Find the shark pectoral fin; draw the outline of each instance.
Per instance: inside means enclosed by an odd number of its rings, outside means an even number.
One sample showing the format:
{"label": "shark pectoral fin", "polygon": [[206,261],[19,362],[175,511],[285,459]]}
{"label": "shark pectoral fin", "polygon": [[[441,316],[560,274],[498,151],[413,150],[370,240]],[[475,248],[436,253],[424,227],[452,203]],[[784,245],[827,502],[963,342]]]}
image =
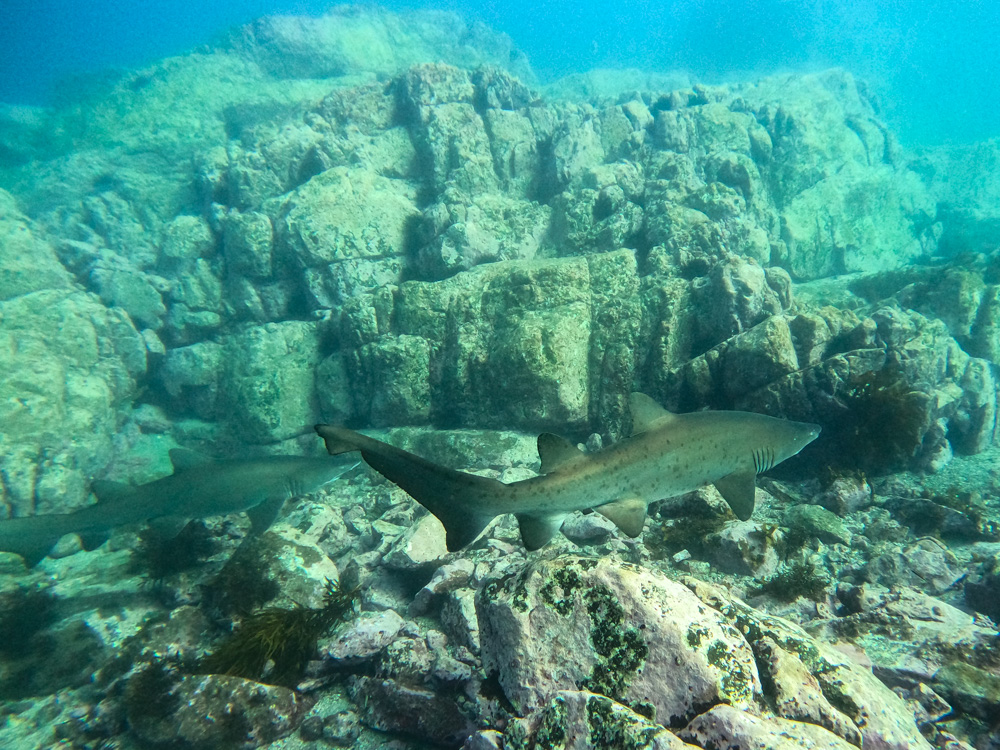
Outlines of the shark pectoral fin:
{"label": "shark pectoral fin", "polygon": [[251,524],[251,534],[258,534],[267,530],[277,517],[282,508],[285,501],[284,498],[277,498],[266,500],[250,508],[246,511]]}
{"label": "shark pectoral fin", "polygon": [[540,474],[547,474],[561,467],[566,466],[580,459],[584,458],[585,454],[569,441],[552,433],[541,433],[537,439],[537,449],[541,463]]}
{"label": "shark pectoral fin", "polygon": [[632,436],[648,431],[655,426],[661,426],[670,420],[676,418],[675,414],[666,410],[653,399],[647,395],[639,392],[632,392],[630,396],[630,408],[632,419]]}
{"label": "shark pectoral fin", "polygon": [[755,502],[755,474],[751,472],[741,472],[728,475],[714,482],[715,487],[727,502],[735,515],[742,521],[748,520],[753,513]]}
{"label": "shark pectoral fin", "polygon": [[644,526],[647,510],[646,502],[637,498],[630,498],[609,503],[598,507],[594,510],[609,519],[628,537],[635,538],[641,534]]}
{"label": "shark pectoral fin", "polygon": [[528,551],[534,551],[546,545],[562,525],[566,514],[537,515],[519,514],[515,515],[518,521],[523,544]]}
{"label": "shark pectoral fin", "polygon": [[108,530],[101,529],[92,531],[82,532],[78,532],[79,539],[84,550],[89,551],[96,549],[106,542],[109,536]]}
{"label": "shark pectoral fin", "polygon": [[191,469],[215,463],[214,459],[203,455],[191,450],[180,448],[174,448],[169,451],[169,457],[175,474]]}

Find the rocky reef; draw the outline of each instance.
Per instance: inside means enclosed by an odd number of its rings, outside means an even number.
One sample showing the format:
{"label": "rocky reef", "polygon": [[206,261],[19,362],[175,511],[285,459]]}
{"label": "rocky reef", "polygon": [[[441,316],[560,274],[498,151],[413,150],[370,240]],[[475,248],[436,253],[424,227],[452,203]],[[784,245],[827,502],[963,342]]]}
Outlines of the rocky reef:
{"label": "rocky reef", "polygon": [[[123,528],[94,552],[68,537],[34,570],[0,552],[4,747],[318,748],[322,747],[611,748],[997,748],[1000,717],[1000,471],[996,468],[1000,301],[996,143],[909,152],[894,141],[864,84],[842,69],[710,87],[676,76],[600,70],[542,87],[509,39],[450,15],[339,8],[320,19],[265,18],[204,49],[96,84],[72,104],[15,118],[0,110],[0,493],[6,517],[63,512],[86,505],[93,478],[143,482],[167,472],[166,451],[181,444],[218,454],[319,453],[310,425],[324,420],[377,431],[390,442],[447,465],[513,481],[539,470],[534,433],[553,430],[592,450],[629,435],[628,393],[639,389],[674,410],[740,409],[822,424],[822,438],[759,485],[755,517],[737,522],[713,488],[654,504],[642,537],[628,541],[598,514],[574,514],[548,547],[526,554],[512,518],[501,518],[468,550],[448,553],[439,522],[364,465],[320,494],[288,503],[278,524],[256,537],[233,515],[190,527],[172,543]],[[329,603],[331,580],[358,599],[300,639],[277,625],[254,673],[219,666],[209,655],[254,624],[306,620]],[[296,656],[285,670],[272,658],[284,648]]]}

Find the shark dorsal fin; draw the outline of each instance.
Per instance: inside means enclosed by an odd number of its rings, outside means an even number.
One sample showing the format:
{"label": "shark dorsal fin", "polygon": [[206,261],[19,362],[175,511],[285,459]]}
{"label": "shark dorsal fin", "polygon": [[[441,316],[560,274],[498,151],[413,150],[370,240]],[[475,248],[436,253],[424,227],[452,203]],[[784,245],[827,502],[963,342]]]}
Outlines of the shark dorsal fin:
{"label": "shark dorsal fin", "polygon": [[169,455],[175,474],[188,470],[207,465],[213,463],[213,459],[191,450],[182,448],[174,448],[169,451]]}
{"label": "shark dorsal fin", "polygon": [[571,464],[585,457],[585,454],[569,441],[552,433],[541,433],[537,439],[537,447],[541,463],[540,474],[547,474],[560,468]]}
{"label": "shark dorsal fin", "polygon": [[715,487],[726,501],[736,516],[742,521],[749,520],[753,512],[755,504],[755,473],[745,471],[730,474],[717,480],[713,483]]}
{"label": "shark dorsal fin", "polygon": [[655,426],[660,426],[677,417],[659,405],[654,399],[643,393],[633,392],[630,396],[630,406],[632,418],[632,435],[640,434],[649,430]]}
{"label": "shark dorsal fin", "polygon": [[647,503],[639,498],[629,498],[609,503],[595,508],[596,512],[611,520],[624,534],[631,538],[636,538],[642,533],[647,511]]}

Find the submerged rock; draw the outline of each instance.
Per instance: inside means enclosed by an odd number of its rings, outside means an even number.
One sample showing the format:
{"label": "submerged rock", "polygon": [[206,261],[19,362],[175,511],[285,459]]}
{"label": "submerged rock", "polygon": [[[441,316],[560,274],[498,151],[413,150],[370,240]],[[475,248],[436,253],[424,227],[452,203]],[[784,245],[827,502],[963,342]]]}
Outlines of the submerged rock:
{"label": "submerged rock", "polygon": [[[825,699],[851,722],[835,719],[836,713],[819,719],[848,741],[856,736],[854,728],[861,731],[862,744],[894,750],[930,750],[930,744],[921,736],[912,712],[900,698],[874,676],[868,668],[851,659],[846,652],[811,637],[796,625],[756,610],[715,587],[692,578],[686,581],[705,604],[717,610],[755,645],[766,638],[796,658],[816,680]],[[794,682],[785,684],[785,690],[794,691]],[[771,668],[769,678],[774,679],[780,674]],[[765,681],[765,691],[771,689]]]}
{"label": "submerged rock", "polygon": [[827,544],[833,544],[837,543],[849,545],[851,541],[851,534],[837,515],[819,505],[807,504],[793,506],[785,514],[785,522],[793,532],[797,532],[809,538],[814,537]]}
{"label": "submerged rock", "polygon": [[692,719],[701,706],[723,701],[751,710],[761,685],[752,651],[737,631],[716,612],[706,608],[687,588],[651,571],[610,561],[566,557],[530,566],[519,574],[486,584],[477,598],[483,666],[487,673],[495,673],[506,696],[519,712],[537,710],[559,690],[573,690],[583,687],[643,709],[660,722],[673,724]]}
{"label": "submerged rock", "polygon": [[577,747],[601,746],[598,739],[632,737],[636,747],[677,747],[678,737],[702,747],[773,748],[874,746],[899,750],[929,749],[906,705],[866,669],[837,649],[816,640],[791,623],[763,613],[694,578],[685,587],[654,572],[615,561],[566,557],[532,564],[520,572],[487,583],[477,598],[484,670],[495,679],[518,715],[527,717],[507,725],[505,740],[542,742],[556,737]]}
{"label": "submerged rock", "polygon": [[[547,704],[524,719],[515,720],[508,725],[503,736],[504,747],[532,746],[541,748],[560,747],[570,750],[597,750],[610,747],[625,747],[637,750],[686,750],[698,747],[684,742],[676,735],[642,715],[606,696],[589,692],[568,690],[557,693]],[[467,749],[476,747],[476,734],[466,744]],[[484,742],[489,738],[480,731],[478,743]]]}
{"label": "submerged rock", "polygon": [[827,750],[847,750],[858,747],[856,743],[846,741],[820,726],[814,724],[774,717],[762,717],[753,715],[724,703],[700,715],[678,733],[681,738],[695,742],[697,747],[725,747],[731,750],[799,750],[803,748],[823,748]]}
{"label": "submerged rock", "polygon": [[319,643],[319,652],[321,660],[330,662],[333,667],[355,666],[375,658],[386,647],[395,640],[407,624],[393,609],[379,612],[363,612],[348,625],[339,629],[335,637],[325,639]]}
{"label": "submerged rock", "polygon": [[749,575],[761,579],[771,576],[778,570],[779,560],[773,537],[774,530],[753,521],[738,521],[727,524],[721,531],[709,535],[704,543],[711,560],[720,570],[741,575]]}
{"label": "submerged rock", "polygon": [[5,479],[0,484],[0,501],[16,515],[70,511],[86,503],[89,479],[101,474],[114,456],[118,434],[136,396],[138,380],[146,374],[147,351],[144,339],[124,310],[107,308],[94,295],[69,287],[36,290],[0,301],[0,394],[0,468]]}
{"label": "submerged rock", "polygon": [[182,677],[176,682],[159,667],[151,666],[133,676],[127,684],[124,701],[126,714],[132,733],[142,741],[152,744],[178,744],[198,750],[248,750],[274,741],[291,733],[310,706],[310,700],[290,689],[257,683],[243,678],[220,675],[195,675]]}
{"label": "submerged rock", "polygon": [[939,594],[949,589],[965,575],[955,555],[944,545],[930,538],[924,538],[901,550],[887,550],[873,557],[866,566],[865,573],[867,580],[887,586],[905,585],[923,589],[932,594]]}

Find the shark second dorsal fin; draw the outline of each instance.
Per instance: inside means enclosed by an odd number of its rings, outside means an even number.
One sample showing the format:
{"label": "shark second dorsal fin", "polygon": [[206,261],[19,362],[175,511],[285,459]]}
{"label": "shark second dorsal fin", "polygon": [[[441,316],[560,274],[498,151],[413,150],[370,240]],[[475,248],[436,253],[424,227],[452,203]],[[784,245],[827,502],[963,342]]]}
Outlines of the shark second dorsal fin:
{"label": "shark second dorsal fin", "polygon": [[735,515],[742,521],[749,520],[753,512],[755,504],[755,474],[751,472],[732,473],[712,483],[729,505]]}
{"label": "shark second dorsal fin", "polygon": [[613,502],[597,507],[595,511],[609,519],[628,537],[635,538],[641,534],[644,526],[647,510],[646,502],[637,498],[631,498]]}
{"label": "shark second dorsal fin", "polygon": [[169,455],[175,474],[195,468],[205,466],[214,462],[212,459],[194,451],[182,448],[174,448],[169,451]]}
{"label": "shark second dorsal fin", "polygon": [[583,458],[585,454],[569,441],[552,433],[541,433],[537,439],[537,448],[541,464],[540,473],[547,474],[557,469],[571,464]]}
{"label": "shark second dorsal fin", "polygon": [[643,433],[655,426],[660,426],[677,416],[659,405],[654,399],[643,393],[633,392],[630,396],[630,407],[632,419],[632,435]]}
{"label": "shark second dorsal fin", "polygon": [[549,542],[554,535],[560,528],[565,518],[564,514],[535,515],[523,514],[517,514],[516,517],[518,521],[523,544],[528,551],[533,551],[539,549]]}

